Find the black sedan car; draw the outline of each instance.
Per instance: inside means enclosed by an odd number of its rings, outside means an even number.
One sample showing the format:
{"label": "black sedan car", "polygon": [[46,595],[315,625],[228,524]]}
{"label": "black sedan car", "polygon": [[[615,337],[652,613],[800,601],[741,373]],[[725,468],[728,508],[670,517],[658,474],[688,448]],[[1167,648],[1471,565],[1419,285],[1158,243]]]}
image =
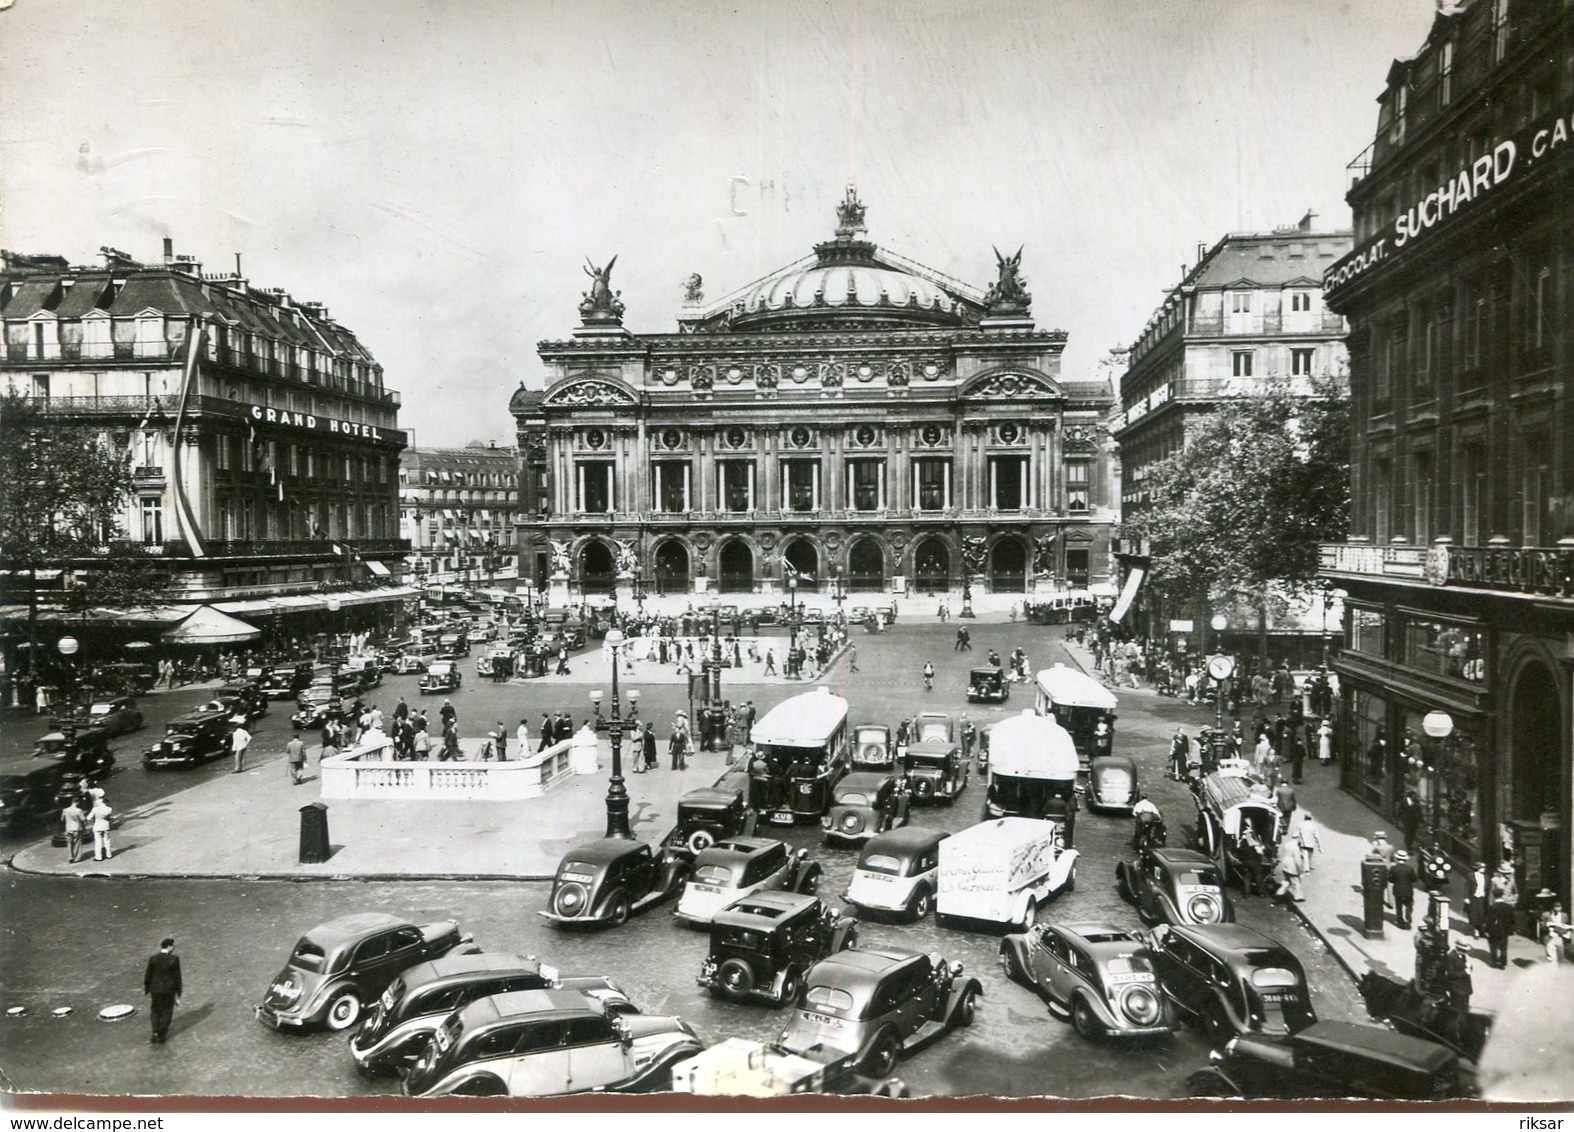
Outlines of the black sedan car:
{"label": "black sedan car", "polygon": [[1144,923],[1209,924],[1235,922],[1234,909],[1220,871],[1212,859],[1194,850],[1150,846],[1142,848],[1135,862],[1119,861],[1116,866],[1117,888],[1122,898],[1134,903]]}
{"label": "black sedan car", "polygon": [[1153,932],[1151,944],[1161,985],[1184,1016],[1202,1025],[1211,1041],[1221,1045],[1232,1036],[1253,1033],[1284,1035],[1297,1032],[1317,1021],[1304,971],[1296,956],[1276,940],[1238,924],[1162,925]]}
{"label": "black sedan car", "polygon": [[375,1001],[400,973],[416,964],[465,950],[477,950],[470,936],[461,933],[455,921],[441,921],[420,926],[384,912],[346,915],[317,926],[301,937],[255,1010],[258,1020],[274,1029],[299,1031],[320,1026],[339,1032],[357,1023],[366,1004]]}
{"label": "black sedan car", "polygon": [[592,841],[568,851],[558,868],[547,908],[537,913],[559,927],[620,927],[632,913],[668,899],[681,891],[688,875],[688,863],[667,853],[657,854],[648,843],[633,840],[608,838]]}
{"label": "black sedan car", "polygon": [[225,731],[210,729],[188,731],[171,727],[160,740],[143,753],[142,762],[144,769],[150,771],[171,767],[188,768],[208,762],[230,753],[231,748]]}
{"label": "black sedan car", "polygon": [[712,919],[710,949],[696,982],[716,995],[739,1003],[759,999],[778,1007],[797,1001],[804,976],[815,963],[833,953],[857,946],[857,921],[824,904],[817,896],[786,892],[761,892],[742,898],[718,912]]}

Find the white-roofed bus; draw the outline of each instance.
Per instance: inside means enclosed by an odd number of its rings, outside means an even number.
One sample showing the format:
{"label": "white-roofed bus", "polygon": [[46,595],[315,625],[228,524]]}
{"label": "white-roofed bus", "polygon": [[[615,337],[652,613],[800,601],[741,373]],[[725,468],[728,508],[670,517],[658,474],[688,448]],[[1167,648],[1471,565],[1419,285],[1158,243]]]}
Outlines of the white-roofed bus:
{"label": "white-roofed bus", "polygon": [[829,806],[834,785],[848,771],[849,751],[848,701],[823,687],[781,702],[756,721],[749,736],[757,752],[749,766],[749,805],[773,824],[789,825],[803,819],[817,822]]}

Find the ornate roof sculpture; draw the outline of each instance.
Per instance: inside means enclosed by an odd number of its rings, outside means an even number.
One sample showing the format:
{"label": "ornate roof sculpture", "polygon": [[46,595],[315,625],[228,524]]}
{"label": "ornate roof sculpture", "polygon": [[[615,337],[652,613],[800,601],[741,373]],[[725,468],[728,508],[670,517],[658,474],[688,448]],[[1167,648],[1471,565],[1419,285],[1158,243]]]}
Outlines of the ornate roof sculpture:
{"label": "ornate roof sculpture", "polygon": [[814,256],[802,259],[739,289],[698,314],[681,319],[685,330],[696,333],[776,331],[816,328],[839,329],[952,328],[975,325],[985,313],[985,297],[973,287],[863,240],[867,208],[851,185],[836,209],[838,222],[833,239],[815,245]]}
{"label": "ornate roof sculpture", "polygon": [[614,293],[610,287],[610,276],[617,258],[616,254],[604,267],[597,267],[587,259],[584,271],[592,280],[591,289],[583,294],[579,307],[583,323],[587,325],[604,324],[621,324],[621,317],[625,308],[620,299],[621,292]]}

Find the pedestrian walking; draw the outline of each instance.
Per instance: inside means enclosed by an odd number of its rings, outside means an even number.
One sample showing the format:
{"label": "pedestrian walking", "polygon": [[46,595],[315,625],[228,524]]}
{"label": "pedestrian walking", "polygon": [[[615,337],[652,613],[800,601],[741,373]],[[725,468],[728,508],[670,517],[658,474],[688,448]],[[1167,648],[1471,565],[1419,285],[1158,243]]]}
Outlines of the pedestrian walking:
{"label": "pedestrian walking", "polygon": [[1414,789],[1407,789],[1399,805],[1397,817],[1400,824],[1406,850],[1411,853],[1415,853],[1418,835],[1423,816],[1423,805]]}
{"label": "pedestrian walking", "polygon": [[1473,991],[1472,967],[1466,942],[1462,938],[1456,940],[1445,962],[1445,976],[1447,992],[1447,1004],[1453,1016],[1453,1031],[1456,1045],[1462,1044],[1470,1013],[1470,1001]]}
{"label": "pedestrian walking", "polygon": [[681,712],[679,719],[675,722],[669,738],[669,747],[670,769],[675,770],[686,770],[686,723]]}
{"label": "pedestrian walking", "polygon": [[148,958],[144,975],[144,993],[151,997],[151,1026],[150,1043],[161,1044],[166,1042],[174,1008],[183,994],[182,971],[179,957],[174,954],[175,939],[167,936],[161,941],[160,950]]}
{"label": "pedestrian walking", "polygon": [[232,748],[233,766],[232,773],[237,774],[244,772],[245,757],[252,737],[243,725],[237,724],[232,734],[231,742]]}
{"label": "pedestrian walking", "polygon": [[1469,882],[1469,895],[1467,899],[1468,916],[1473,938],[1479,939],[1484,933],[1488,903],[1488,879],[1484,862],[1475,860],[1472,867],[1472,875]]}
{"label": "pedestrian walking", "polygon": [[849,669],[850,673],[856,673],[860,671],[858,665],[857,650],[856,645],[849,644],[848,648],[849,662]]}
{"label": "pedestrian walking", "polygon": [[1287,816],[1293,813],[1296,808],[1296,795],[1292,785],[1285,781],[1279,781],[1275,787],[1274,792],[1275,802],[1281,813]]}
{"label": "pedestrian walking", "polygon": [[528,724],[525,718],[521,717],[516,733],[517,748],[522,758],[529,754]]}
{"label": "pedestrian walking", "polygon": [[1298,841],[1287,836],[1280,839],[1276,856],[1276,864],[1280,879],[1279,887],[1275,895],[1280,897],[1287,895],[1295,902],[1304,902],[1305,898],[1302,890],[1300,877],[1303,870],[1303,861]]}
{"label": "pedestrian walking", "polygon": [[1298,835],[1306,865],[1306,872],[1314,871],[1316,854],[1322,849],[1318,824],[1312,815],[1303,809],[1299,811]]}
{"label": "pedestrian walking", "polygon": [[1317,737],[1318,762],[1325,767],[1331,765],[1333,758],[1333,729],[1330,721],[1325,718],[1318,724]]}
{"label": "pedestrian walking", "polygon": [[541,736],[537,752],[548,750],[555,742],[555,734],[553,722],[547,713],[543,712],[540,730]]}
{"label": "pedestrian walking", "polygon": [[1388,868],[1388,876],[1393,898],[1397,926],[1408,931],[1412,926],[1417,873],[1406,850],[1397,850],[1394,856],[1394,863]]}
{"label": "pedestrian walking", "polygon": [[642,753],[646,771],[652,771],[659,768],[659,759],[658,742],[653,723],[646,721],[642,735]]}
{"label": "pedestrian walking", "polygon": [[1306,748],[1298,732],[1289,739],[1290,749],[1291,775],[1294,784],[1302,784],[1304,779],[1304,764],[1306,752]]}
{"label": "pedestrian walking", "polygon": [[1489,884],[1490,905],[1487,914],[1486,927],[1491,965],[1499,969],[1506,968],[1508,942],[1515,926],[1516,914],[1515,910],[1518,896],[1512,865],[1504,861]]}
{"label": "pedestrian walking", "polygon": [[463,758],[456,727],[451,725],[445,729],[443,737],[443,747],[440,757],[440,761],[458,761]]}
{"label": "pedestrian walking", "polygon": [[111,818],[113,811],[104,798],[102,790],[95,792],[93,806],[88,814],[94,838],[94,860],[100,861],[112,858],[113,854],[111,842]]}
{"label": "pedestrian walking", "polygon": [[507,742],[508,734],[503,722],[499,720],[495,724],[496,744],[496,757],[499,762],[507,761]]}
{"label": "pedestrian walking", "polygon": [[[415,732],[412,741],[412,751],[415,761],[428,761],[430,757],[431,740],[428,732],[424,728]],[[327,757],[327,750],[325,747],[322,757]]]}
{"label": "pedestrian walking", "polygon": [[439,715],[443,730],[445,731],[450,727],[456,725],[457,711],[452,704],[450,700],[445,699]]}
{"label": "pedestrian walking", "polygon": [[777,675],[776,666],[773,649],[767,648],[765,655],[765,665],[763,674],[768,676]]}
{"label": "pedestrian walking", "polygon": [[62,812],[62,816],[67,844],[69,863],[73,865],[78,862],[87,815],[82,809],[78,799],[73,798]]}
{"label": "pedestrian walking", "polygon": [[[1565,945],[1571,934],[1571,927],[1569,921],[1563,912],[1561,902],[1554,899],[1547,911],[1542,914],[1541,921],[1539,926],[1547,960],[1551,964],[1558,965],[1562,962]],[[1553,895],[1550,889],[1544,889],[1537,896],[1544,899]]]}
{"label": "pedestrian walking", "polygon": [[297,730],[286,746],[288,772],[293,784],[299,785],[301,781],[306,758],[305,745],[301,739],[300,734]]}
{"label": "pedestrian walking", "polygon": [[566,645],[559,646],[558,655],[558,663],[555,672],[556,675],[568,675],[570,671],[567,661],[567,652]]}
{"label": "pedestrian walking", "polygon": [[1178,728],[1173,738],[1169,754],[1170,770],[1170,777],[1177,782],[1183,781],[1187,778],[1189,761],[1190,741],[1183,728]]}

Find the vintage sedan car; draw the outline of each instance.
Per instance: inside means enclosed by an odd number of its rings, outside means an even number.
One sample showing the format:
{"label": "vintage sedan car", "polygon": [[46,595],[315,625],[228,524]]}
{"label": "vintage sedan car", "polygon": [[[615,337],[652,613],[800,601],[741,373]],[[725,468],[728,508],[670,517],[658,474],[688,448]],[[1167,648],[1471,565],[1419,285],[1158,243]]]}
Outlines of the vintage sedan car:
{"label": "vintage sedan car", "polygon": [[93,682],[100,687],[133,697],[153,692],[159,676],[151,664],[123,662],[98,665],[93,669]]}
{"label": "vintage sedan car", "polygon": [[957,741],[955,722],[948,713],[936,712],[922,712],[912,719],[909,731],[911,743],[937,742],[952,743]]}
{"label": "vintage sedan car", "polygon": [[261,690],[260,685],[252,681],[235,681],[220,687],[214,692],[213,700],[228,706],[235,713],[243,712],[250,721],[266,714],[268,702]]}
{"label": "vintage sedan car", "polygon": [[414,653],[400,653],[394,661],[392,671],[396,674],[406,675],[425,673],[427,666],[422,656]]}
{"label": "vintage sedan car", "polygon": [[931,738],[911,743],[905,750],[904,763],[911,800],[915,804],[938,802],[953,803],[967,786],[971,765],[959,744],[950,740]]}
{"label": "vintage sedan car", "polygon": [[967,699],[969,703],[1004,703],[1009,699],[1010,685],[1006,679],[1004,671],[997,665],[970,669],[967,686]]}
{"label": "vintage sedan car", "polygon": [[471,650],[468,635],[463,632],[445,632],[439,638],[437,647],[439,652],[456,658],[469,656]]}
{"label": "vintage sedan car", "polygon": [[386,913],[360,913],[340,917],[314,927],[299,939],[280,973],[274,979],[255,1011],[258,1020],[277,1030],[303,1031],[320,1025],[335,1031],[344,1031],[358,1021],[366,1004],[375,1001],[401,972],[414,965],[456,952],[477,950],[470,935],[462,934],[453,920],[419,925]]}
{"label": "vintage sedan car", "polygon": [[864,845],[844,899],[861,909],[896,914],[911,920],[923,919],[931,910],[938,881],[939,846],[948,834],[926,827],[908,826],[875,836]]}
{"label": "vintage sedan car", "polygon": [[1143,847],[1134,862],[1120,861],[1116,863],[1116,884],[1121,897],[1136,904],[1138,913],[1145,923],[1206,924],[1235,922],[1234,910],[1221,873],[1212,859],[1194,850],[1159,847]]}
{"label": "vintage sedan car", "polygon": [[1151,944],[1161,985],[1185,1017],[1202,1025],[1211,1041],[1221,1045],[1231,1036],[1256,1032],[1281,1035],[1299,1031],[1317,1021],[1302,965],[1293,953],[1273,939],[1236,923],[1207,925],[1161,925],[1152,933]]}
{"label": "vintage sedan car", "polygon": [[693,927],[707,926],[716,912],[744,896],[763,890],[778,890],[813,894],[817,889],[822,866],[809,860],[806,849],[792,853],[784,842],[775,839],[740,837],[718,842],[695,857],[692,874],[684,886],[673,916]]}
{"label": "vintage sedan car", "polygon": [[762,999],[778,1007],[797,1001],[804,974],[817,960],[857,945],[857,920],[823,903],[817,896],[786,892],[762,892],[742,898],[716,913],[712,920],[710,949],[696,982],[718,996],[736,1002]]}
{"label": "vintage sedan car", "polygon": [[451,1013],[439,1026],[403,1080],[404,1093],[410,1096],[548,1096],[595,1091],[642,1093],[669,1089],[673,1064],[699,1053],[703,1046],[692,1028],[676,1017],[613,1013],[597,1000],[573,990],[534,990],[487,996]]}
{"label": "vintage sedan car", "polygon": [[186,731],[171,725],[160,740],[142,754],[143,769],[150,771],[171,767],[189,768],[221,757],[232,752],[227,730],[205,728],[193,731]]}
{"label": "vintage sedan car", "polygon": [[262,694],[267,700],[281,700],[294,698],[311,685],[313,666],[309,660],[290,664],[276,665],[260,683]]}
{"label": "vintage sedan car", "polygon": [[606,976],[562,977],[556,968],[529,957],[506,954],[454,954],[410,967],[397,977],[370,1008],[348,1045],[359,1070],[367,1076],[380,1076],[409,1068],[440,1024],[456,1010],[490,995],[532,990],[564,989],[582,992],[598,1000],[612,1013],[638,1013],[621,988]]}
{"label": "vintage sedan car", "polygon": [[1063,924],[1038,924],[1026,931],[1005,936],[1000,943],[1001,963],[1008,978],[1026,983],[1045,997],[1054,1013],[1069,1018],[1079,1035],[1089,1039],[1107,1035],[1125,1037],[1167,1034],[1178,1025],[1156,976],[1153,955],[1141,937],[1104,923],[1067,923]]}
{"label": "vintage sedan car", "polygon": [[851,753],[850,768],[852,772],[865,771],[891,773],[902,773],[896,758],[896,747],[891,727],[879,724],[861,723],[854,726]]}
{"label": "vintage sedan car", "polygon": [[1248,1035],[1233,1038],[1210,1055],[1211,1065],[1187,1077],[1186,1096],[1291,1099],[1310,1099],[1355,1097],[1387,1100],[1434,1101],[1473,1096],[1475,1089],[1461,1069],[1459,1053],[1440,1043],[1367,1024],[1321,1021],[1287,1037]]}
{"label": "vintage sedan car", "polygon": [[20,757],[0,761],[0,832],[9,833],[17,831],[37,819],[58,816],[61,806],[57,802],[58,796],[69,789],[67,784],[76,781],[63,764]]}
{"label": "vintage sedan car", "polygon": [[869,1076],[884,1077],[892,1071],[900,1054],[912,1052],[956,1026],[971,1026],[982,987],[977,979],[964,976],[961,963],[947,963],[942,957],[894,949],[843,951],[815,965],[808,974],[802,1003],[778,1041],[788,1051],[828,1060],[841,1059]]}
{"label": "vintage sedan car", "polygon": [[456,692],[460,689],[462,677],[459,667],[453,660],[434,660],[420,677],[418,686],[420,694],[443,694]]}
{"label": "vintage sedan car", "polygon": [[53,731],[35,740],[31,758],[41,760],[46,760],[61,767],[65,774],[96,782],[107,776],[115,764],[115,758],[108,748],[108,733],[97,727],[76,728],[70,735],[60,731]]}
{"label": "vintage sedan car", "polygon": [[1089,807],[1096,812],[1115,813],[1130,813],[1140,796],[1138,775],[1135,763],[1129,756],[1105,755],[1091,759],[1086,795]]}
{"label": "vintage sedan car", "polygon": [[143,714],[137,707],[135,700],[129,696],[101,696],[95,698],[84,708],[75,712],[70,721],[75,727],[99,727],[108,735],[113,736],[138,730],[144,725]]}
{"label": "vintage sedan car", "polygon": [[687,862],[664,852],[657,854],[649,844],[635,840],[611,838],[592,841],[570,850],[557,868],[548,908],[537,913],[559,927],[584,927],[621,926],[632,913],[657,904],[680,892],[690,872]]}
{"label": "vintage sedan car", "polygon": [[692,863],[695,856],[718,841],[740,835],[752,836],[757,815],[745,806],[742,790],[704,787],[687,792],[678,801],[676,825],[662,845],[669,854],[683,857]]}
{"label": "vintage sedan car", "polygon": [[877,834],[905,825],[908,820],[908,803],[905,779],[886,773],[860,772],[845,776],[834,787],[829,811],[821,819],[825,842],[862,843]]}

